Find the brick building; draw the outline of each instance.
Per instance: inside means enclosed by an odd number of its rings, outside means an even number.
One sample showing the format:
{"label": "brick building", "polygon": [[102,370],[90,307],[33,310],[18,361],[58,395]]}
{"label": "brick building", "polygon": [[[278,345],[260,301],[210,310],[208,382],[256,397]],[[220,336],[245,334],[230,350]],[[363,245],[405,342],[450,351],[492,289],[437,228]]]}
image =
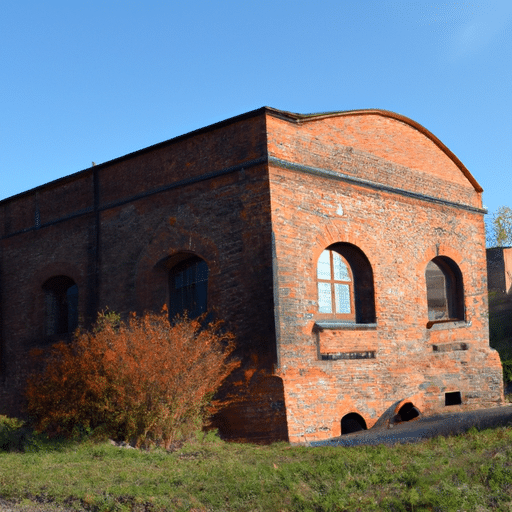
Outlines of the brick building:
{"label": "brick building", "polygon": [[28,348],[45,345],[73,330],[78,323],[89,325],[105,306],[125,315],[130,311],[159,310],[166,302],[171,312],[214,310],[237,336],[244,367],[233,379],[241,389],[239,401],[216,418],[226,437],[255,440],[287,439],[294,443],[325,438],[376,424],[378,420],[400,412],[402,419],[435,411],[498,405],[503,399],[501,366],[497,352],[488,347],[485,240],[480,186],[454,154],[430,132],[410,119],[387,111],[369,110],[302,115],[264,107],[71,175],[0,202],[1,414],[18,411]]}
{"label": "brick building", "polygon": [[487,249],[487,265],[488,287],[489,291],[494,291],[501,292],[508,295],[512,294],[512,247],[495,247]]}

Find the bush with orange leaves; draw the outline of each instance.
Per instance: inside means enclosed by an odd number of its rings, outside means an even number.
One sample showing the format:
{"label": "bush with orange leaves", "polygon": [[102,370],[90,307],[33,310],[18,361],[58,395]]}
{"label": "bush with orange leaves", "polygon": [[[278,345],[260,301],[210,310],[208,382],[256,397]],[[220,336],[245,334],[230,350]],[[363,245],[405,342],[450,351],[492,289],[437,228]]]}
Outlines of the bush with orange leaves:
{"label": "bush with orange leaves", "polygon": [[34,420],[35,429],[53,434],[72,435],[80,431],[94,431],[115,439],[133,443],[138,446],[162,445],[167,448],[176,441],[184,439],[202,427],[205,420],[222,405],[211,398],[223,381],[240,363],[231,356],[234,349],[234,335],[221,331],[221,322],[205,323],[204,317],[198,319],[178,318],[170,324],[166,311],[160,314],[146,313],[142,318],[132,314],[126,324],[114,313],[101,313],[92,332],[77,331],[71,343],[60,342],[53,345],[44,358],[43,370],[30,377],[26,390],[28,412]]}

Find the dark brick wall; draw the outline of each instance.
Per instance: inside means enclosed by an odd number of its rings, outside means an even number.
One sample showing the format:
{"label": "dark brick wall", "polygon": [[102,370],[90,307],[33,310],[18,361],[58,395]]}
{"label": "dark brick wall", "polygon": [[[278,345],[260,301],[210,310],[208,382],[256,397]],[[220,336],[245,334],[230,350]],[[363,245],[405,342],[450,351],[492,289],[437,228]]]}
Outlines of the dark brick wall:
{"label": "dark brick wall", "polygon": [[[83,324],[90,325],[98,311],[107,307],[126,316],[130,311],[159,310],[168,300],[168,269],[164,263],[167,258],[182,252],[197,254],[207,262],[210,270],[208,304],[237,336],[245,367],[258,365],[258,390],[275,364],[275,346],[271,260],[271,223],[266,151],[265,117],[257,114],[144,150],[47,185],[0,203],[2,243],[1,252],[3,384],[0,388],[0,412],[17,412],[20,389],[26,375],[27,352],[31,347],[43,345],[44,298],[42,286],[49,277],[62,274],[71,277],[79,287],[79,312]],[[246,407],[245,424],[228,431],[230,437],[251,436],[261,440],[270,435],[265,414],[284,425],[284,407],[278,410],[255,393],[257,405]],[[283,404],[282,385],[267,387],[275,396],[271,402]],[[247,429],[253,421],[260,422],[260,427]]]}

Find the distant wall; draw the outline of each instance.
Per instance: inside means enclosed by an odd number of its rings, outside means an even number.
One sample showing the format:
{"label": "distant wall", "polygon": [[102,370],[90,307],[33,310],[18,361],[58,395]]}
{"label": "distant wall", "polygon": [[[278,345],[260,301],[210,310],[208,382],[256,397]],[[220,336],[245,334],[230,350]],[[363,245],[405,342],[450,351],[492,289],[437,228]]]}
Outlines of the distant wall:
{"label": "distant wall", "polygon": [[508,294],[512,294],[512,247],[498,247],[487,249],[487,262],[488,284],[488,290],[493,290],[500,291]]}

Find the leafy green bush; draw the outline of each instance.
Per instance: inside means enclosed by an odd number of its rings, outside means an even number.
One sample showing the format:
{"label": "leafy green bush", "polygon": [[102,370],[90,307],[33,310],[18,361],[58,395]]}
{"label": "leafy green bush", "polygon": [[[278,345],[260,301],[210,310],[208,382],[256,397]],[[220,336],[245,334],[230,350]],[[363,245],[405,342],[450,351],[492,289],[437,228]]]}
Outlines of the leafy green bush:
{"label": "leafy green bush", "polygon": [[512,359],[507,359],[509,360],[502,360],[503,374],[505,383],[506,382],[512,382]]}

